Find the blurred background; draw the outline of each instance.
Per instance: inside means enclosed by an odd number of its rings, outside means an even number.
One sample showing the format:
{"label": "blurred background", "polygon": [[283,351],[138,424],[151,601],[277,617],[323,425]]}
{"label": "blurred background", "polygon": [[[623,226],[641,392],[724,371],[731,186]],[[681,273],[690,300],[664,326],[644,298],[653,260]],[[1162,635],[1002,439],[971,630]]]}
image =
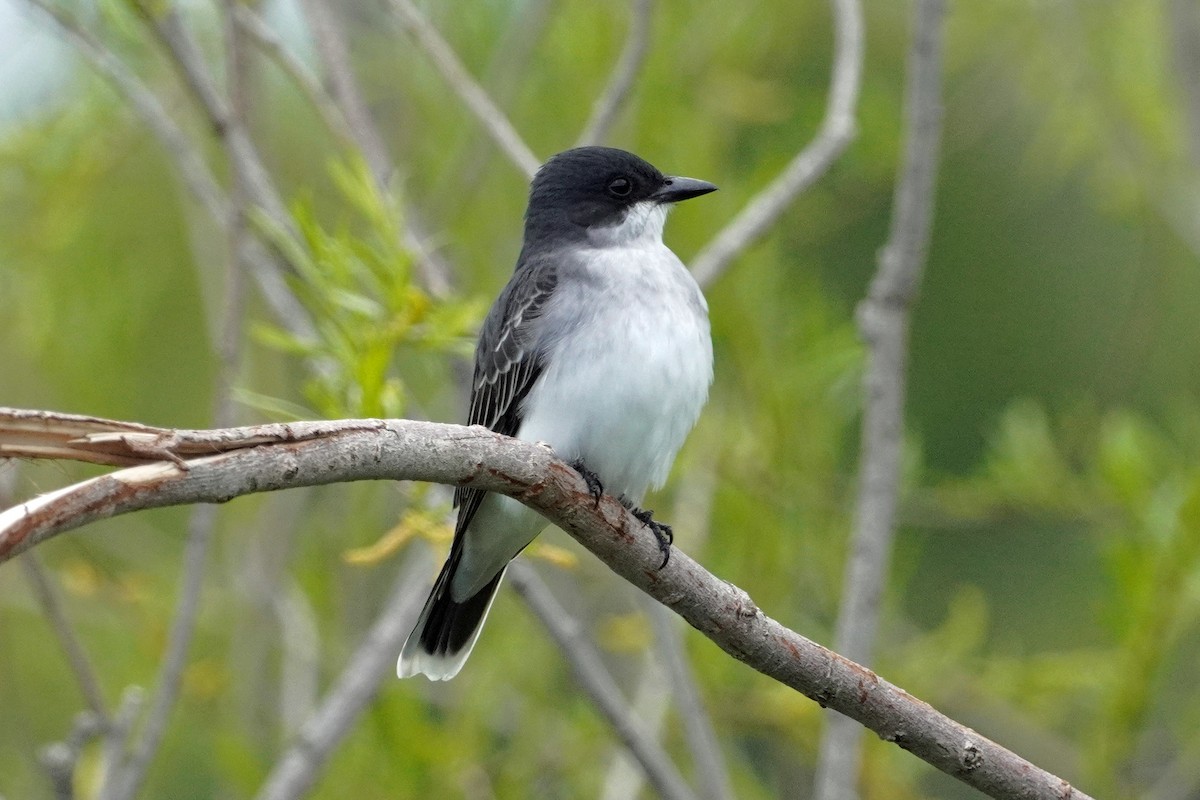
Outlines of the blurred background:
{"label": "blurred background", "polygon": [[[1097,797],[1200,798],[1200,8],[1190,0],[1055,0],[996,3],[956,0],[946,14],[945,126],[931,252],[913,323],[902,517],[874,667],[886,678]],[[183,184],[173,156],[63,31],[31,0],[0,0],[0,405],[88,414],[172,427],[211,427],[225,369],[217,345],[235,306],[232,423],[378,415],[461,421],[474,331],[518,253],[527,179],[494,145],[383,3],[360,0],[336,6],[361,91],[397,171],[380,193],[362,151],[338,137],[278,62],[246,40],[236,83],[249,129],[289,220],[251,211],[239,223],[285,254],[310,330],[289,328],[248,277],[230,293],[228,233]],[[855,493],[864,352],[852,320],[886,238],[900,142],[909,3],[869,3],[858,137],[830,170],[709,288],[717,372],[709,406],[653,508],[675,526],[678,545],[719,576],[746,589],[767,614],[818,642],[831,643]],[[363,638],[407,558],[422,551],[421,596],[448,543],[444,492],[380,482],[244,497],[220,509],[202,578],[197,626],[175,709],[141,796],[178,798],[250,797]],[[471,662],[449,685],[387,679],[321,774],[311,797],[619,797],[643,791],[620,772],[619,747],[541,626],[511,591],[502,591]],[[816,134],[826,103],[832,46],[830,6],[818,1],[689,2],[656,4],[646,61],[606,141],[637,152],[665,170],[714,181],[722,190],[673,213],[666,240],[686,262]],[[614,0],[445,0],[420,6],[541,159],[574,144],[624,45],[631,7]],[[180,589],[190,508],[123,516],[56,539],[36,551],[113,707],[129,685],[154,687]],[[681,634],[738,798],[809,797],[822,719],[819,707],[730,659],[697,633]],[[37,749],[65,737],[85,701],[24,573],[13,562],[0,569],[0,796],[54,797]],[[694,772],[643,599],[558,531],[545,534],[528,559],[580,622],[687,777]],[[240,182],[153,28],[162,8],[103,0],[53,5],[111,51],[155,95],[225,188]],[[967,798],[979,795],[874,737],[866,745],[861,787],[866,798]],[[220,86],[229,72],[220,3],[191,0],[174,5]],[[300,3],[274,0],[248,6],[313,75],[322,70]],[[98,472],[70,464],[5,463],[0,474],[11,502]],[[403,232],[414,218],[446,265],[447,287],[431,289]],[[79,797],[91,797],[102,779],[98,745],[83,752],[74,778]]]}

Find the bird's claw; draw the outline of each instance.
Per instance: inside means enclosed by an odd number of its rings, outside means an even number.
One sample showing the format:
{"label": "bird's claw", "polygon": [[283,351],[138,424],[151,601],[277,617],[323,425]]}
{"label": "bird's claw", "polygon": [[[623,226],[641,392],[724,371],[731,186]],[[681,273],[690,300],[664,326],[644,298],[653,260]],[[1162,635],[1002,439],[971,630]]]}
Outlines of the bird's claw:
{"label": "bird's claw", "polygon": [[673,536],[673,531],[670,525],[656,521],[652,516],[653,511],[636,508],[631,508],[633,515],[649,528],[657,540],[660,551],[663,555],[663,560],[659,567],[659,571],[666,567],[669,561]]}
{"label": "bird's claw", "polygon": [[604,493],[603,485],[599,478],[596,474],[586,467],[582,459],[578,459],[570,463],[570,466],[577,471],[584,480],[597,508]]}

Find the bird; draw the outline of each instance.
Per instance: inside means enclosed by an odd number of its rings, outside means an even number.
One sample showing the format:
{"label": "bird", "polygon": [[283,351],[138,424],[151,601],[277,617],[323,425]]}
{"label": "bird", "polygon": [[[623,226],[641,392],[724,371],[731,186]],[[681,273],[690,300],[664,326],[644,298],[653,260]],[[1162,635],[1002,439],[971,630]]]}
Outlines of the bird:
{"label": "bird", "polygon": [[[563,151],[546,161],[531,180],[522,247],[513,274],[483,321],[476,349],[468,422],[526,441],[543,443],[582,474],[597,503],[604,491],[617,497],[656,534],[666,565],[671,543],[670,528],[639,507],[647,490],[661,487],[684,440],[699,418],[713,378],[713,356],[706,298],[684,264],[661,240],[666,217],[673,204],[716,191],[708,181],[667,175],[638,156],[615,147],[587,146]],[[414,628],[402,648],[396,668],[400,678],[423,674],[431,680],[447,680],[458,674],[474,646],[508,564],[550,523],[514,498],[461,486],[454,495],[457,518],[452,546]]]}

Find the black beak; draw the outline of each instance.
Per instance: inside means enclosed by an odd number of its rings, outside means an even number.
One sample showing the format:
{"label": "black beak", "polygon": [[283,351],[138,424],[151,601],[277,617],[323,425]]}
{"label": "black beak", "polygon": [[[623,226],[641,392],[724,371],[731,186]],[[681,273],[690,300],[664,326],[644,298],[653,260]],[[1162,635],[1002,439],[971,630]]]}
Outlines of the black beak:
{"label": "black beak", "polygon": [[706,181],[684,177],[667,177],[666,183],[649,198],[659,203],[675,203],[707,194],[717,190],[717,186]]}

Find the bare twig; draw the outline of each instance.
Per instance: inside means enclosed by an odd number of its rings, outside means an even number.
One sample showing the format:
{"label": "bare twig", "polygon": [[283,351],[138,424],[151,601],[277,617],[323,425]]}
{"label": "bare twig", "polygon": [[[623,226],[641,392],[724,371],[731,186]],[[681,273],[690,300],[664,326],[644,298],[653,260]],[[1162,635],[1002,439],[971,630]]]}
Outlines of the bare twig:
{"label": "bare twig", "polygon": [[332,98],[325,92],[316,78],[299,58],[287,48],[272,28],[249,5],[239,4],[235,10],[236,20],[250,40],[287,75],[317,112],[326,127],[334,137],[347,145],[356,140],[347,120]]}
{"label": "bare twig", "polygon": [[604,90],[594,103],[591,115],[578,139],[578,145],[603,143],[632,90],[649,48],[653,7],[653,0],[631,0],[630,19],[625,45],[616,63]]}
{"label": "bare twig", "polygon": [[526,177],[532,177],[541,164],[517,132],[502,110],[498,108],[487,93],[470,74],[449,45],[410,0],[390,0],[390,4],[404,28],[424,51],[449,85],[483,126],[493,140]]}
{"label": "bare twig", "polygon": [[1194,171],[1200,169],[1200,9],[1191,0],[1169,0],[1166,17],[1169,29],[1168,33],[1172,46],[1172,57],[1175,67],[1174,71],[1182,103],[1185,121],[1185,132]]}
{"label": "bare twig", "polygon": [[414,549],[415,555],[407,560],[397,581],[395,589],[361,644],[349,661],[315,713],[302,727],[291,746],[277,762],[256,796],[257,800],[290,800],[304,796],[315,782],[329,756],[350,730],[351,726],[374,697],[382,681],[393,678],[395,658],[414,623],[424,597],[424,577],[430,571],[431,559],[426,550]]}
{"label": "bare twig", "polygon": [[[530,61],[555,13],[563,7],[554,0],[525,0],[508,6],[511,12],[504,31],[494,41],[487,66],[480,77],[480,83],[488,92],[496,106],[503,109],[512,101],[521,85],[530,75]],[[489,135],[477,126],[463,132],[463,143],[457,165],[433,192],[431,201],[445,218],[453,218],[461,213],[463,207],[474,195],[490,164],[497,154]]]}
{"label": "bare twig", "polygon": [[104,735],[108,728],[107,723],[91,711],[84,711],[75,716],[70,733],[66,741],[52,743],[40,749],[39,761],[50,779],[56,800],[72,800],[75,796],[74,788],[76,767],[85,747],[94,739]]}
{"label": "bare twig", "polygon": [[167,645],[143,728],[136,744],[123,760],[120,768],[112,773],[101,795],[106,800],[126,800],[137,795],[144,781],[152,760],[160,745],[178,696],[197,619],[206,561],[217,509],[211,505],[201,505],[191,514],[182,570],[183,580],[169,632]]}
{"label": "bare twig", "polygon": [[106,729],[111,725],[109,713],[97,675],[63,608],[57,592],[35,554],[29,553],[20,559],[23,570],[37,600],[56,635],[78,684],[84,699],[95,719]]}
{"label": "bare twig", "polygon": [[[905,146],[897,184],[889,239],[880,254],[878,270],[858,311],[859,329],[870,353],[864,383],[864,411],[856,521],[845,577],[835,641],[838,651],[861,663],[870,664],[878,624],[880,599],[885,584],[894,534],[902,458],[910,309],[918,292],[930,238],[941,129],[941,69],[943,0],[917,0],[914,13],[905,102]],[[862,732],[851,720],[829,713],[818,762],[816,783],[818,800],[841,800],[855,798]]]}
{"label": "bare twig", "polygon": [[325,68],[325,81],[328,86],[329,96],[347,123],[351,141],[357,144],[379,186],[386,187],[393,179],[396,169],[383,138],[371,114],[351,68],[348,46],[333,4],[323,0],[301,0],[304,16],[317,51]]}
{"label": "bare twig", "polygon": [[570,665],[576,678],[644,771],[647,779],[661,797],[677,800],[694,800],[695,796],[676,768],[669,756],[653,737],[647,735],[627,707],[622,694],[590,642],[580,631],[577,624],[560,605],[533,569],[522,561],[510,564],[509,574],[511,585],[526,602],[556,643]]}
{"label": "bare twig", "polygon": [[213,218],[220,219],[224,216],[225,200],[221,190],[204,160],[156,97],[119,58],[76,20],[55,5],[45,0],[25,0],[53,20],[66,40],[100,73],[110,81],[159,140],[176,167],[182,180]]}
{"label": "bare twig", "polygon": [[[108,79],[158,140],[187,188],[214,221],[223,225],[228,215],[228,200],[200,153],[164,108],[154,93],[110,50],[76,20],[45,0],[25,0],[52,18],[66,39],[95,70]],[[308,315],[284,281],[280,264],[262,246],[252,245],[249,251],[255,278],[263,295],[279,323],[303,341],[314,339],[314,327]]]}
{"label": "bare twig", "polygon": [[[305,16],[317,50],[325,67],[332,101],[346,122],[350,141],[356,144],[366,160],[379,192],[385,193],[390,190],[397,171],[386,144],[376,124],[353,72],[345,34],[337,17],[337,4],[324,0],[301,0]],[[404,206],[402,210],[404,221],[402,245],[417,255],[416,262],[426,285],[435,296],[446,296],[451,290],[453,273],[449,264],[433,245],[425,223],[414,208]]]}
{"label": "bare twig", "polygon": [[[107,778],[104,790],[115,786],[114,781],[125,762],[128,742],[132,739],[135,725],[146,703],[146,691],[138,686],[129,686],[123,692],[113,717],[113,724],[103,743],[102,762]],[[96,795],[104,798],[103,791]]]}
{"label": "bare twig", "polygon": [[732,800],[734,796],[723,756],[708,714],[705,708],[685,651],[677,617],[670,614],[663,605],[654,604],[647,610],[655,632],[655,639],[670,677],[670,684],[676,700],[678,711],[692,755],[692,760],[701,795],[709,800]]}
{"label": "bare twig", "polygon": [[[511,496],[536,510],[578,540],[620,576],[675,611],[728,654],[789,687],[856,720],[939,769],[996,798],[1086,800],[1087,794],[942,714],[859,665],[791,631],[764,614],[744,591],[713,575],[678,549],[663,569],[657,541],[619,500],[605,495],[597,505],[579,473],[543,446],[504,437],[484,428],[402,420],[344,420],[204,431],[145,429],[163,444],[158,459],[194,452],[211,453],[179,464],[154,460],[143,447],[127,446],[120,455],[149,462],[45,494],[0,513],[0,562],[61,533],[101,518],[148,508],[183,504],[224,502],[242,494],[358,480],[418,480],[474,487]],[[19,432],[20,448],[29,446],[38,420],[61,434],[77,423],[81,429],[75,445],[81,453],[102,436],[103,421],[51,413],[0,409],[0,453],[5,452],[10,425]],[[116,423],[105,445],[115,451],[129,436],[127,423]]]}
{"label": "bare twig", "polygon": [[694,275],[701,286],[708,286],[721,276],[732,260],[764,234],[796,197],[823,175],[856,136],[855,114],[861,85],[864,53],[863,15],[860,0],[831,0],[834,20],[834,46],[830,88],[825,115],[817,136],[797,154],[776,179],[756,195],[694,258],[691,265]]}
{"label": "bare twig", "polygon": [[[141,734],[122,766],[112,771],[104,795],[115,800],[127,800],[137,796],[160,745],[177,700],[196,627],[209,552],[217,517],[214,505],[197,506],[190,515],[183,567],[183,580],[168,636],[168,642]],[[255,189],[253,177],[230,148],[229,157],[233,183],[226,226],[227,246],[225,285],[220,322],[212,341],[220,367],[213,393],[213,419],[220,428],[232,424],[234,417],[232,389],[241,360],[245,303],[245,267],[248,238],[247,206]],[[246,63],[239,26],[234,23],[234,0],[223,0],[228,105],[224,109],[223,127],[228,140],[243,139],[249,141],[245,118]],[[214,85],[204,85],[204,74],[191,74],[202,68],[186,37],[180,40],[180,62],[192,64],[185,69],[198,84],[197,93],[212,93],[207,103],[211,105],[221,102]],[[179,38],[180,31],[168,26],[169,35]]]}
{"label": "bare twig", "polygon": [[[635,712],[640,727],[649,738],[660,739],[672,701],[670,678],[656,651],[648,648],[642,655],[639,673],[635,679],[626,679],[623,691],[629,695],[628,706]],[[623,800],[642,796],[646,784],[645,771],[627,748],[615,743],[610,750],[598,800]],[[646,604],[653,604],[653,600],[645,598]]]}
{"label": "bare twig", "polygon": [[197,101],[215,134],[223,143],[240,180],[244,181],[250,199],[279,224],[289,230],[294,227],[284,204],[245,125],[238,123],[230,106],[219,90],[206,64],[199,46],[174,7],[151,9],[139,3],[134,6],[141,11],[148,26],[170,57],[184,82]]}

